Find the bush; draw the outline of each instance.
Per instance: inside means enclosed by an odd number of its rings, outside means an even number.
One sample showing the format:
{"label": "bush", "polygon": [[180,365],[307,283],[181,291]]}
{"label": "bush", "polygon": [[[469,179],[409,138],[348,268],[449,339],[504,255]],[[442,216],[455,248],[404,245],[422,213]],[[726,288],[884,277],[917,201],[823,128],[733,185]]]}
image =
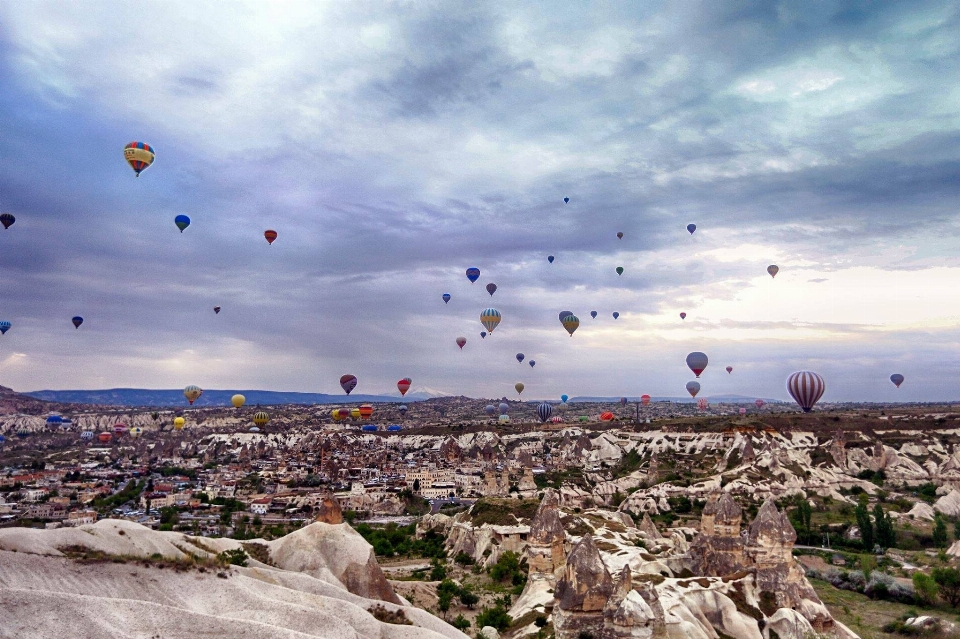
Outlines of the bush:
{"label": "bush", "polygon": [[450,624],[462,632],[466,630],[471,626],[470,621],[465,618],[462,614],[459,614]]}
{"label": "bush", "polygon": [[454,561],[458,564],[462,566],[472,565],[475,563],[472,557],[465,552],[461,551],[455,556]]}
{"label": "bush", "polygon": [[223,564],[235,565],[243,567],[247,566],[248,555],[242,548],[235,549],[224,551],[218,554],[217,557]]}
{"label": "bush", "polygon": [[502,606],[498,605],[493,608],[486,608],[481,611],[476,619],[476,627],[481,628],[488,626],[494,627],[499,631],[506,630],[512,624],[512,620],[505,609]]}
{"label": "bush", "polygon": [[931,576],[918,571],[913,574],[912,578],[914,590],[914,595],[918,602],[924,605],[934,605],[937,594],[937,584]]}

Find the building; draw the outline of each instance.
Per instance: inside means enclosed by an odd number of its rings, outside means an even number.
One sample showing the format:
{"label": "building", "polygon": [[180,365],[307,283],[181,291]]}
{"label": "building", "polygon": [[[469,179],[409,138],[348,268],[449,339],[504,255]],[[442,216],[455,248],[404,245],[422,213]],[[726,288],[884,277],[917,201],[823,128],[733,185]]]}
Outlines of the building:
{"label": "building", "polygon": [[249,511],[255,515],[266,515],[269,509],[272,500],[269,498],[254,499],[250,504]]}

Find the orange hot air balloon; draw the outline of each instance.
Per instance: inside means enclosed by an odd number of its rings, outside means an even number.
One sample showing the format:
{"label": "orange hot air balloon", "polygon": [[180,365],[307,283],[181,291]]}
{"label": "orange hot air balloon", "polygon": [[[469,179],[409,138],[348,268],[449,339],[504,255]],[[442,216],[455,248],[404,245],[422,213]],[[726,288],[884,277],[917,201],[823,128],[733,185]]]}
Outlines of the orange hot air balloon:
{"label": "orange hot air balloon", "polygon": [[403,378],[397,382],[397,387],[403,397],[406,393],[410,388],[412,384],[412,380],[409,378]]}
{"label": "orange hot air balloon", "polygon": [[649,405],[651,400],[651,396],[648,394],[643,394],[641,397],[641,401],[643,405]]}
{"label": "orange hot air balloon", "polygon": [[264,232],[264,236],[268,243],[272,245],[272,243],[278,238],[278,234],[275,230],[269,229]]}
{"label": "orange hot air balloon", "polygon": [[374,411],[373,407],[368,404],[364,404],[359,407],[360,416],[364,419],[369,419],[372,415]]}
{"label": "orange hot air balloon", "polygon": [[606,411],[608,412],[603,412],[600,416],[600,420],[605,421],[610,421],[614,419],[614,416],[612,412]]}

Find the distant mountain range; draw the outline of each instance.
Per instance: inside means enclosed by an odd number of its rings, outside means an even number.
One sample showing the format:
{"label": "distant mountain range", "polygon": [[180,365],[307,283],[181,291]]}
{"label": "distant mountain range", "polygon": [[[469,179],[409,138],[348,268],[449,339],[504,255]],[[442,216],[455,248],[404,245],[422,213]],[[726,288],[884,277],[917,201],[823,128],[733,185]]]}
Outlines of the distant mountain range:
{"label": "distant mountain range", "polygon": [[[737,395],[718,395],[705,397],[710,403],[746,403],[753,404],[757,398],[753,397]],[[579,402],[602,403],[619,402],[620,397],[605,397],[577,396],[569,399],[568,402]],[[651,402],[695,403],[699,398],[696,399],[689,396],[673,396],[669,397],[651,396]],[[784,403],[782,400],[774,399],[762,398],[765,403]],[[634,396],[627,396],[629,403],[640,401],[640,397]]]}
{"label": "distant mountain range", "polygon": [[[381,395],[366,395],[360,394],[342,395],[254,390],[204,390],[202,396],[194,402],[194,406],[231,406],[231,396],[239,393],[245,396],[247,406],[257,405],[312,404],[354,404],[368,402],[412,402],[430,398],[426,393],[408,393],[406,397]],[[103,390],[42,390],[22,394],[33,398],[52,402],[128,406],[183,407],[186,403],[182,389],[137,389],[119,388]]]}

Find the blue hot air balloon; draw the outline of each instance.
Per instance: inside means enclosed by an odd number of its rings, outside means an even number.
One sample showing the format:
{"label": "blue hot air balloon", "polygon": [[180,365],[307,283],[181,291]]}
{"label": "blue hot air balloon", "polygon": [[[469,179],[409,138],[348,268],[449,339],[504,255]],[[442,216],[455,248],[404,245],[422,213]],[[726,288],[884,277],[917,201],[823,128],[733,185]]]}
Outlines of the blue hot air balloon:
{"label": "blue hot air balloon", "polygon": [[475,267],[471,267],[466,270],[466,275],[469,281],[473,283],[478,280],[480,276],[480,269]]}
{"label": "blue hot air balloon", "polygon": [[691,223],[686,226],[686,228],[691,235],[694,233],[697,227],[695,224]]}
{"label": "blue hot air balloon", "polygon": [[181,233],[189,226],[191,222],[189,217],[183,214],[175,216],[175,225],[179,228]]}
{"label": "blue hot air balloon", "polygon": [[400,415],[405,415],[409,408],[405,405],[401,405],[398,407],[398,411],[402,414]]}
{"label": "blue hot air balloon", "polygon": [[595,319],[597,317],[598,313],[596,310],[590,312],[591,317]]}
{"label": "blue hot air balloon", "polygon": [[524,358],[525,357],[523,353],[517,353],[516,356],[517,361],[521,363],[523,362]]}
{"label": "blue hot air balloon", "polygon": [[569,399],[568,395],[564,394],[560,396],[560,398],[563,403],[567,403],[568,399]]}
{"label": "blue hot air balloon", "polygon": [[395,432],[403,430],[401,425],[390,425],[387,427],[387,431],[391,432]]}
{"label": "blue hot air balloon", "polygon": [[79,316],[75,316],[72,318],[72,322],[75,327],[75,328],[79,328],[82,324],[84,321],[83,317]]}
{"label": "blue hot air balloon", "polygon": [[12,325],[9,321],[3,320],[5,321],[0,321],[0,334],[5,334],[12,326]]}
{"label": "blue hot air balloon", "polygon": [[530,359],[529,364],[531,368],[535,366],[536,362],[535,360],[531,360]]}
{"label": "blue hot air balloon", "polygon": [[484,412],[489,416],[493,416],[496,412],[496,407],[492,404],[485,406]]}
{"label": "blue hot air balloon", "polygon": [[552,406],[545,402],[539,405],[537,409],[537,414],[542,424],[549,420],[552,413]]}
{"label": "blue hot air balloon", "polygon": [[486,337],[487,333],[486,331],[482,331],[481,330],[480,335],[482,339]]}
{"label": "blue hot air balloon", "polygon": [[564,197],[563,199],[565,203],[568,203],[569,201],[569,197]]}
{"label": "blue hot air balloon", "polygon": [[442,296],[442,298],[445,303],[445,304],[449,302],[451,298],[451,295],[448,293],[444,293]]}
{"label": "blue hot air balloon", "polygon": [[365,425],[360,429],[364,432],[376,432],[378,429],[376,425]]}
{"label": "blue hot air balloon", "polygon": [[60,426],[63,422],[63,418],[59,415],[50,415],[46,420],[46,425],[50,428]]}
{"label": "blue hot air balloon", "polygon": [[508,413],[509,409],[509,405],[505,402],[501,402],[498,407],[501,415],[505,415]]}
{"label": "blue hot air balloon", "polygon": [[6,437],[2,435],[0,435],[0,446],[1,446],[5,443],[6,439]]}
{"label": "blue hot air balloon", "polygon": [[619,318],[620,315],[619,312],[613,312],[613,317],[615,320]]}
{"label": "blue hot air balloon", "polygon": [[553,263],[555,258],[553,255],[549,255],[548,258],[547,257],[549,263]]}

